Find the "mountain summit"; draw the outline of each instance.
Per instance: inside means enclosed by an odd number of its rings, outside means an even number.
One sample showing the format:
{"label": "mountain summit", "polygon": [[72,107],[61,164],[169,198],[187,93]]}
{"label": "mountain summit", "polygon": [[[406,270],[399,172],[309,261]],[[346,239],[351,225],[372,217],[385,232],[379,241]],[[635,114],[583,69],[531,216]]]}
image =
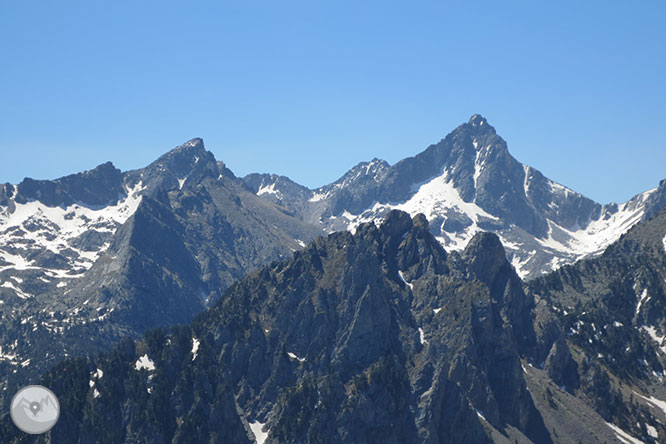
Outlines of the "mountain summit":
{"label": "mountain summit", "polygon": [[482,116],[483,115],[477,114],[472,115],[467,123],[473,127],[477,127],[480,129],[488,130],[493,132],[496,130],[491,126],[489,125],[487,119]]}
{"label": "mountain summit", "polygon": [[[378,159],[358,165],[332,184],[311,191],[284,178],[254,174],[244,178],[246,185],[263,198],[287,208],[306,222],[320,224],[329,232],[354,228],[363,222],[380,220],[392,209],[404,210],[413,215],[423,212],[429,221],[431,231],[446,248],[461,250],[477,231],[493,231],[499,236],[512,263],[522,277],[532,278],[582,258],[599,254],[610,244],[637,222],[654,214],[666,201],[666,185],[641,193],[626,203],[601,205],[544,176],[537,170],[518,161],[510,154],[507,144],[483,116],[476,114],[440,141],[418,154],[391,165]],[[271,193],[259,192],[270,189]]]}
{"label": "mountain summit", "polygon": [[17,185],[6,185],[0,188],[0,310],[5,328],[0,328],[0,400],[40,372],[67,356],[84,354],[106,349],[124,336],[137,337],[147,329],[187,322],[218,299],[224,290],[248,272],[274,260],[286,258],[323,231],[318,227],[306,224],[279,207],[256,196],[205,148],[202,139],[193,139],[168,152],[144,168],[123,173],[108,162],[92,170],[49,181],[26,179]]}
{"label": "mountain summit", "polygon": [[[341,442],[609,442],[616,437],[638,436],[644,443],[663,442],[666,354],[664,266],[666,181],[623,204],[600,205],[547,178],[512,157],[505,142],[483,116],[475,115],[433,146],[392,166],[380,159],[359,163],[334,183],[312,190],[281,176],[255,174],[239,179],[206,149],[201,139],[192,139],[139,170],[121,172],[109,162],[91,170],[50,181],[27,179],[0,187],[0,402],[50,368],[42,381],[62,395],[64,415],[51,436],[51,442],[204,442]],[[0,441],[16,431],[0,421]],[[559,267],[604,251],[602,256]],[[534,279],[524,285],[517,273]]]}

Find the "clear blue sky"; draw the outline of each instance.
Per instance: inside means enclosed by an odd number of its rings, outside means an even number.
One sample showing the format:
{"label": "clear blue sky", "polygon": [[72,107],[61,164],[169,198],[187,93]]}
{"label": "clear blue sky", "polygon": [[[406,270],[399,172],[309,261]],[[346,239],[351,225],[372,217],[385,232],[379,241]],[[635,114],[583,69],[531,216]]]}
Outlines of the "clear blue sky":
{"label": "clear blue sky", "polygon": [[167,150],[193,137],[203,137],[207,147],[239,176],[252,172],[278,172],[312,188],[332,181],[358,162],[378,156],[392,163],[419,152],[476,113],[482,113],[507,141],[512,155],[554,179],[600,202],[619,201],[657,185],[666,175],[666,1],[570,1],[548,2],[518,1],[273,1],[36,1],[0,0],[0,181],[16,183],[24,177],[52,178],[93,167],[109,159],[122,170],[142,167]]}

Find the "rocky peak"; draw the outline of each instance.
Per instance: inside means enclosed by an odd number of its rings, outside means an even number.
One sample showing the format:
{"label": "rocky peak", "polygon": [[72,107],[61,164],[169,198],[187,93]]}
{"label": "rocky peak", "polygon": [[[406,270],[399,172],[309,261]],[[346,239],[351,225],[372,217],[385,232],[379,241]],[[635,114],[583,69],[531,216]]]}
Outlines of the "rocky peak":
{"label": "rocky peak", "polygon": [[499,238],[496,234],[488,232],[478,232],[469,242],[462,255],[468,264],[469,272],[485,283],[490,284],[501,268],[511,267],[506,258],[505,250]]}
{"label": "rocky peak", "polygon": [[160,166],[168,169],[177,174],[189,172],[193,167],[201,161],[211,161],[215,163],[214,156],[205,149],[203,140],[199,138],[194,138],[183,144],[176,147],[160,157],[151,165]]}
{"label": "rocky peak", "polygon": [[476,128],[480,128],[482,127],[489,128],[494,130],[494,128],[488,124],[487,119],[482,116],[483,115],[477,114],[475,114],[469,118],[468,125],[469,125]]}
{"label": "rocky peak", "polygon": [[116,202],[118,197],[124,193],[122,182],[123,174],[110,162],[106,162],[91,170],[66,176],[53,180],[35,180],[27,177],[18,185],[15,200],[20,203],[25,203],[32,200],[37,200],[48,206],[66,206],[76,203],[87,205],[105,205]]}
{"label": "rocky peak", "polygon": [[[369,162],[360,162],[331,185],[339,184],[342,186],[348,186],[352,184],[361,183],[370,180],[376,181],[385,175],[390,166],[386,161],[376,158]],[[329,188],[329,186],[323,188]]]}
{"label": "rocky peak", "polygon": [[487,124],[487,119],[486,119],[482,116],[479,114],[475,114],[470,117],[468,124],[469,124],[473,126],[483,126],[481,125]]}
{"label": "rocky peak", "polygon": [[408,213],[398,210],[392,210],[386,217],[384,222],[382,223],[381,228],[382,232],[386,233],[390,237],[400,237],[409,231],[413,225],[412,219]]}
{"label": "rocky peak", "polygon": [[151,190],[155,190],[161,187],[168,189],[182,189],[189,181],[198,182],[203,176],[218,177],[220,173],[220,169],[214,155],[205,149],[203,140],[199,138],[194,138],[183,144],[174,148],[143,169],[134,171],[129,174],[130,178],[129,182],[133,184],[140,181]]}

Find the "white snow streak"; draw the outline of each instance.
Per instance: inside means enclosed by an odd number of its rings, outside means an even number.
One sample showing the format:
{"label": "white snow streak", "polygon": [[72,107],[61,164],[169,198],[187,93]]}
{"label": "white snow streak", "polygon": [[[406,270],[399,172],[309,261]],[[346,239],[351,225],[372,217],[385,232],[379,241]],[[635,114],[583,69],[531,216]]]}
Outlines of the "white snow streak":
{"label": "white snow streak", "polygon": [[630,435],[626,432],[617,426],[613,424],[606,422],[606,425],[610,427],[615,433],[617,438],[623,443],[628,444],[645,444],[644,442]]}
{"label": "white snow streak", "polygon": [[192,355],[192,360],[193,362],[196,358],[198,353],[197,353],[199,348],[200,342],[197,338],[193,337],[192,340],[192,347],[191,352],[193,356]]}
{"label": "white snow streak", "polygon": [[255,438],[256,444],[263,444],[267,438],[270,430],[264,432],[263,429],[266,423],[261,423],[258,421],[253,422],[249,424],[251,430]]}
{"label": "white snow streak", "polygon": [[14,291],[19,298],[23,299],[27,299],[33,296],[29,294],[24,292],[18,288],[12,283],[8,281],[4,281],[0,286],[14,290]]}
{"label": "white snow streak", "polygon": [[663,401],[659,399],[652,397],[647,397],[635,391],[633,391],[634,394],[644,399],[645,400],[655,408],[662,410],[662,411],[666,416],[666,401]]}
{"label": "white snow streak", "polygon": [[287,353],[290,359],[295,359],[299,361],[299,362],[303,362],[307,359],[304,358],[301,358],[299,357],[295,354],[291,352],[289,352]]}
{"label": "white snow streak", "polygon": [[647,291],[647,289],[644,289],[642,293],[636,308],[636,314],[640,314],[640,310],[644,302],[647,302],[649,299]]}
{"label": "white snow streak", "polygon": [[402,271],[398,271],[399,276],[402,281],[411,289],[409,290],[413,290],[413,284],[406,281],[403,275],[403,273]]}
{"label": "white snow streak", "polygon": [[424,332],[422,328],[418,328],[419,333],[420,337],[420,342],[423,346],[424,345],[428,344],[428,342],[425,338],[425,336]]}

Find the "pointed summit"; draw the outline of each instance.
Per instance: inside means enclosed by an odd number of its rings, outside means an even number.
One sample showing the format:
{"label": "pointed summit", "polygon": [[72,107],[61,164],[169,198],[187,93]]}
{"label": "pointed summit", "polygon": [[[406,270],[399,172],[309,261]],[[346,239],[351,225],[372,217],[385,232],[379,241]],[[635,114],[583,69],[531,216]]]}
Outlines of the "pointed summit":
{"label": "pointed summit", "polygon": [[478,114],[475,114],[469,119],[468,124],[469,124],[473,126],[482,126],[488,124],[487,119],[485,119],[482,115]]}
{"label": "pointed summit", "polygon": [[135,177],[131,177],[129,182],[133,184],[139,180],[153,190],[163,186],[167,189],[177,188],[181,190],[186,181],[206,175],[216,178],[219,174],[219,167],[213,154],[205,149],[203,140],[199,138],[194,138],[170,150],[145,168],[133,172]]}
{"label": "pointed summit", "polygon": [[486,118],[479,114],[475,114],[471,116],[467,124],[460,127],[466,127],[466,128],[478,133],[486,133],[495,134],[495,129],[488,122]]}
{"label": "pointed summit", "polygon": [[199,138],[194,138],[172,149],[157,159],[157,161],[169,159],[176,157],[180,158],[185,157],[200,157],[206,154],[207,152],[204,146],[203,139]]}

